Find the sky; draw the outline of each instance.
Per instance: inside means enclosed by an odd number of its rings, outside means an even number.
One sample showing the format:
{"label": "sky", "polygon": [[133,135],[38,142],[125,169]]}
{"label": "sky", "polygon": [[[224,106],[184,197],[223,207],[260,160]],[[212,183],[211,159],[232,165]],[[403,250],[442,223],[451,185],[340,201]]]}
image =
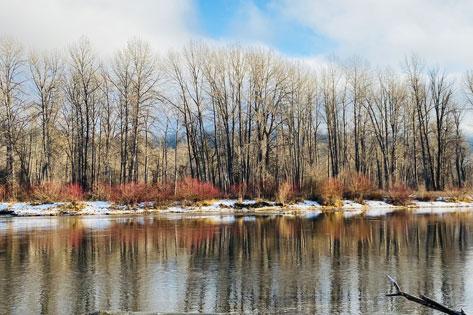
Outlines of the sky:
{"label": "sky", "polygon": [[157,51],[164,51],[181,46],[192,39],[267,46],[287,56],[312,61],[323,61],[335,55],[341,58],[360,56],[378,66],[398,66],[407,55],[414,54],[421,56],[427,63],[440,66],[454,72],[462,72],[473,67],[473,1],[469,0],[267,0],[0,0],[0,34],[16,37],[28,47],[43,49],[63,49],[83,35],[88,36],[99,52],[107,54],[123,46],[131,37],[139,37],[150,42]]}
{"label": "sky", "polygon": [[333,56],[344,58],[360,56],[377,66],[398,66],[407,55],[418,54],[429,64],[442,67],[454,72],[462,72],[473,67],[473,1],[469,0],[246,0],[0,0],[0,34],[17,38],[29,48],[50,49],[63,49],[85,34],[92,42],[99,53],[108,54],[121,47],[131,38],[138,37],[150,42],[155,49],[163,52],[183,45],[190,40],[204,40],[266,46],[290,57],[321,63]]}
{"label": "sky", "polygon": [[[4,35],[18,39],[27,49],[46,50],[63,50],[83,36],[88,37],[99,55],[108,57],[126,44],[127,40],[137,37],[147,41],[158,52],[163,54],[172,49],[176,49],[193,40],[268,47],[290,58],[299,59],[311,66],[318,66],[336,58],[342,60],[356,56],[368,61],[374,67],[400,68],[405,58],[413,54],[420,56],[427,65],[444,69],[461,86],[465,71],[473,69],[473,0],[468,0],[0,0],[0,36]],[[473,136],[473,112],[468,112],[464,124],[464,131]]]}

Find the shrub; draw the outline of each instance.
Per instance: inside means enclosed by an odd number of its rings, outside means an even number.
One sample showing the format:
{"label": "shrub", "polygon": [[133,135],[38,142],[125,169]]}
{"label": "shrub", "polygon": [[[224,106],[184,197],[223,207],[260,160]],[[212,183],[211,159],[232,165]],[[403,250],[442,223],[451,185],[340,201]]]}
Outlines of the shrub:
{"label": "shrub", "polygon": [[111,200],[112,196],[112,190],[113,190],[111,185],[106,183],[99,183],[94,186],[91,196],[92,200]]}
{"label": "shrub", "polygon": [[149,196],[158,204],[162,205],[162,204],[173,200],[174,198],[174,184],[156,184],[150,187]]}
{"label": "shrub", "polygon": [[62,185],[58,183],[54,182],[45,182],[31,188],[31,196],[34,201],[46,203],[59,201],[62,199],[61,196]]}
{"label": "shrub", "polygon": [[445,193],[440,192],[436,191],[431,191],[419,190],[415,195],[416,200],[423,201],[434,201],[438,199],[440,197],[445,197]]}
{"label": "shrub", "polygon": [[435,201],[439,199],[442,199],[449,202],[471,202],[472,198],[468,190],[462,189],[455,188],[451,189],[447,189],[443,191],[428,191],[421,189],[415,194],[415,198],[420,201]]}
{"label": "shrub", "polygon": [[389,202],[395,205],[408,205],[410,202],[411,198],[412,190],[405,185],[401,184],[397,183],[399,184],[394,184],[388,191],[388,197],[387,195],[388,202]]}
{"label": "shrub", "polygon": [[444,192],[442,197],[445,197],[447,201],[452,202],[471,202],[472,198],[468,191],[464,189],[460,189],[456,188],[457,189],[451,189]]}
{"label": "shrub", "polygon": [[341,181],[335,178],[328,178],[321,182],[321,183],[318,187],[317,192],[318,198],[321,203],[326,206],[330,206],[339,207],[343,205],[343,185]]}
{"label": "shrub", "polygon": [[85,197],[84,191],[83,191],[82,187],[78,184],[66,184],[61,190],[61,197],[62,201],[68,201],[72,202],[83,201]]}
{"label": "shrub", "polygon": [[194,178],[186,177],[181,181],[177,183],[177,187],[176,198],[182,200],[196,201],[207,200],[217,198],[221,195],[219,189],[215,187],[212,183],[206,182],[202,182]]}
{"label": "shrub", "polygon": [[[54,182],[44,182],[31,188],[29,199],[33,199],[33,201],[45,203],[51,202],[66,201],[75,202],[84,200],[85,196],[83,189],[81,188],[79,184],[61,184]],[[28,199],[28,196],[24,197]]]}
{"label": "shrub", "polygon": [[120,204],[134,205],[141,202],[149,201],[153,198],[148,195],[149,190],[149,186],[143,183],[127,183],[123,184],[117,185],[112,188],[110,196],[110,201]]}
{"label": "shrub", "polygon": [[276,194],[276,201],[282,204],[284,204],[289,200],[287,199],[292,199],[294,196],[294,191],[293,186],[290,182],[286,181],[279,185],[279,186],[278,190]]}
{"label": "shrub", "polygon": [[379,189],[374,189],[370,191],[365,193],[364,198],[364,200],[384,200],[386,195],[385,192]]}
{"label": "shrub", "polygon": [[357,202],[363,203],[366,197],[373,194],[375,190],[374,186],[370,179],[366,176],[360,173],[350,173],[345,177],[344,184],[344,196],[349,199],[352,199]]}

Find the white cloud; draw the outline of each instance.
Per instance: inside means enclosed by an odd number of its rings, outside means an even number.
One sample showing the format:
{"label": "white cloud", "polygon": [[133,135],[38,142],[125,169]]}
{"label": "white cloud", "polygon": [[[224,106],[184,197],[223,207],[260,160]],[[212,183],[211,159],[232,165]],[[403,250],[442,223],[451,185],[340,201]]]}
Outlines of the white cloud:
{"label": "white cloud", "polygon": [[63,48],[83,35],[89,37],[99,53],[109,53],[119,47],[123,47],[127,40],[133,37],[139,37],[150,42],[154,49],[163,51],[187,41],[192,35],[191,31],[196,24],[193,4],[192,0],[141,0],[137,1],[125,0],[23,0],[19,1],[5,0],[0,0],[0,34],[12,36],[24,43],[27,47],[40,48]]}
{"label": "white cloud", "polygon": [[473,18],[473,0],[371,0],[274,0],[274,5],[278,7],[281,13],[302,23],[332,40],[337,44],[334,53],[343,57],[355,54],[362,56],[376,64],[392,64],[399,63],[405,55],[415,53],[424,57],[427,62],[458,69],[473,67]]}
{"label": "white cloud", "polygon": [[259,43],[259,44],[271,42],[275,35],[273,21],[259,8],[252,2],[243,2],[240,6],[230,25],[231,34],[234,38],[247,43]]}

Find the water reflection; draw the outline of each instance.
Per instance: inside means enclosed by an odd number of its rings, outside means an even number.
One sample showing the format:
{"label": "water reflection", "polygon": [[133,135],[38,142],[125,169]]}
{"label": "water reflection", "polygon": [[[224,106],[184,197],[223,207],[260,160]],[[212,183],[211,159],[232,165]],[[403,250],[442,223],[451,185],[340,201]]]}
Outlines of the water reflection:
{"label": "water reflection", "polygon": [[141,311],[220,312],[353,313],[427,313],[415,305],[383,297],[387,289],[386,273],[395,276],[406,292],[425,293],[447,304],[473,312],[473,253],[472,249],[473,215],[464,213],[435,216],[396,215],[378,219],[348,218],[335,214],[307,218],[270,216],[262,217],[125,217],[119,218],[99,217],[2,218],[0,224],[0,313],[42,313],[59,314],[86,313],[97,309]]}

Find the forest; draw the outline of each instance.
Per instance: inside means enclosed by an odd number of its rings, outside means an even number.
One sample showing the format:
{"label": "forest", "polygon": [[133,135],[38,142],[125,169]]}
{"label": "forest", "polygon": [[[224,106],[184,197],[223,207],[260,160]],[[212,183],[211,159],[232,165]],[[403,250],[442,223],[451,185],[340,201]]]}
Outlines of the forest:
{"label": "forest", "polygon": [[130,185],[166,187],[168,196],[175,195],[183,183],[194,183],[228,195],[271,198],[285,190],[309,197],[325,187],[335,187],[351,182],[354,191],[368,186],[381,191],[401,188],[419,191],[468,190],[472,182],[470,145],[464,133],[465,116],[473,100],[473,71],[455,76],[438,67],[428,66],[418,55],[406,57],[397,69],[378,67],[359,57],[342,60],[335,59],[319,66],[312,66],[302,61],[289,58],[263,47],[246,47],[235,44],[221,45],[190,41],[185,47],[162,54],[155,53],[149,44],[139,39],[132,39],[111,56],[100,56],[87,38],[81,38],[62,51],[31,51],[14,39],[3,37],[0,41],[0,200],[28,198],[27,193],[49,185],[68,186],[92,197],[109,188]]}

